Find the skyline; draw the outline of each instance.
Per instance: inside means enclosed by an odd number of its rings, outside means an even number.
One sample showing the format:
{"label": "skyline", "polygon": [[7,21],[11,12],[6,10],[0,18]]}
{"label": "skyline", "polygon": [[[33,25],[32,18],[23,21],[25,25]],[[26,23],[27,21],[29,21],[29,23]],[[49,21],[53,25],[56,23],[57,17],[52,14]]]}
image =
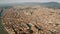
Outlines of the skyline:
{"label": "skyline", "polygon": [[60,3],[60,0],[0,0],[0,4],[12,3],[18,3],[29,2],[56,2]]}

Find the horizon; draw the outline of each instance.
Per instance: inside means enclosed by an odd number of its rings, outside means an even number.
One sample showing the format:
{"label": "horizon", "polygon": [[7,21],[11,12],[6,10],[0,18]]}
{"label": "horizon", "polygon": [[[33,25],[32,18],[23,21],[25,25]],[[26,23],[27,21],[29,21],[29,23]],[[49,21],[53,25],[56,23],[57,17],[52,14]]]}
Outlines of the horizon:
{"label": "horizon", "polygon": [[60,3],[60,0],[0,0],[0,4],[4,4],[11,3],[21,3],[32,2],[38,2],[42,3],[51,2],[55,2]]}
{"label": "horizon", "polygon": [[[19,3],[17,4],[26,3],[51,3],[49,2],[14,2],[16,3],[12,2],[14,3],[0,3],[1,4],[14,4],[17,3],[15,4]],[[56,3],[60,3],[60,2],[55,2],[51,1],[51,2]]]}

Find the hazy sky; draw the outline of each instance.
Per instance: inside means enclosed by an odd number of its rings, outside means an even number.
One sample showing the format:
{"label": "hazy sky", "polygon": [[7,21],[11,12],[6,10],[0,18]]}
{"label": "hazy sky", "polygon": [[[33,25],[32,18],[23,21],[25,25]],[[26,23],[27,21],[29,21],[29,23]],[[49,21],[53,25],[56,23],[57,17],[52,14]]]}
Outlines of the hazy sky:
{"label": "hazy sky", "polygon": [[0,4],[3,3],[16,3],[27,2],[60,2],[60,0],[0,0]]}

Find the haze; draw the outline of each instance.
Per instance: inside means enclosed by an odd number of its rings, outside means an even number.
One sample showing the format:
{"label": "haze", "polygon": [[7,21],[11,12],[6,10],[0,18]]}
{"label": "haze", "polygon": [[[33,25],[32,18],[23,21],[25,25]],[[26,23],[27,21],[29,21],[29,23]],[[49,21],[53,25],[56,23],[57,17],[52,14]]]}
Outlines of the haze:
{"label": "haze", "polygon": [[60,0],[0,0],[0,4],[9,3],[17,3],[28,2],[59,2],[60,4]]}

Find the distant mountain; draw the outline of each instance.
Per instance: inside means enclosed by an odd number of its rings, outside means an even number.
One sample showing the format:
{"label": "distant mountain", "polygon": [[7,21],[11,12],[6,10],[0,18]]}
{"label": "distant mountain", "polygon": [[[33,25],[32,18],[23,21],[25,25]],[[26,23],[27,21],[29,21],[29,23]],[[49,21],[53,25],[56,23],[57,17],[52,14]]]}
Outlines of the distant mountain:
{"label": "distant mountain", "polygon": [[8,7],[20,5],[20,6],[23,5],[38,5],[47,7],[52,8],[59,8],[60,10],[60,3],[56,2],[47,2],[43,3],[37,2],[26,2],[24,3],[11,3],[7,4],[9,3],[5,4],[1,4],[0,7]]}
{"label": "distant mountain", "polygon": [[56,2],[48,2],[42,3],[36,2],[38,3],[31,2],[29,3],[25,3],[23,4],[32,5],[37,5],[44,6],[50,8],[59,8],[60,10],[60,3]]}
{"label": "distant mountain", "polygon": [[59,8],[60,10],[60,3],[54,2],[50,2],[46,3],[41,3],[40,5],[51,8]]}

